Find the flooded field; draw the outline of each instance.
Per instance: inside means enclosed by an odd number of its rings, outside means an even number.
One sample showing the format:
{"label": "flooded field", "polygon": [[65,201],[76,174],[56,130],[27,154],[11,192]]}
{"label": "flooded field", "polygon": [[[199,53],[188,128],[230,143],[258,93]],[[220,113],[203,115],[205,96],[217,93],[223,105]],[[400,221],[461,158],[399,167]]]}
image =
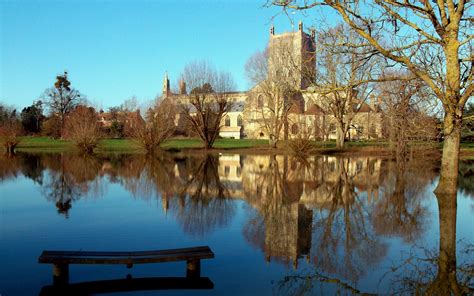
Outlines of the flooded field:
{"label": "flooded field", "polygon": [[[392,294],[435,293],[444,294],[448,291],[473,293],[474,284],[474,161],[461,161],[458,196],[435,195],[433,191],[438,181],[439,161],[420,157],[403,163],[375,157],[355,157],[315,156],[303,160],[285,156],[224,154],[208,155],[173,154],[150,157],[143,155],[110,155],[86,156],[66,154],[21,154],[0,158],[0,295],[37,295],[53,282],[52,265],[37,263],[42,250],[97,251],[137,251],[209,246],[216,258],[201,261],[201,276],[209,278],[214,286],[209,290],[190,290],[162,291],[169,294],[236,295],[303,295],[330,294],[355,295],[363,293]],[[142,278],[185,277],[185,262],[138,264],[129,269],[124,265],[70,265],[69,280],[71,284]],[[141,295],[148,288],[144,286],[135,293]],[[121,292],[118,285],[114,292]]]}

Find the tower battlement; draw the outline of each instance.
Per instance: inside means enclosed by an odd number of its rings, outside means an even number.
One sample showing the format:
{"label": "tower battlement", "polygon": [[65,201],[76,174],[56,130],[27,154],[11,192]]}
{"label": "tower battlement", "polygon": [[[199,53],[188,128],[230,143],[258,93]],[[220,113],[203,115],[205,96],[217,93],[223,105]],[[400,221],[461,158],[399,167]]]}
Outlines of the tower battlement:
{"label": "tower battlement", "polygon": [[299,22],[298,27],[298,31],[275,34],[275,29],[273,25],[270,29],[270,38],[268,47],[269,51],[268,70],[268,74],[270,79],[283,76],[292,81],[301,89],[307,89],[315,79],[316,46],[315,41],[315,31],[311,30],[309,34],[303,31],[303,23]]}

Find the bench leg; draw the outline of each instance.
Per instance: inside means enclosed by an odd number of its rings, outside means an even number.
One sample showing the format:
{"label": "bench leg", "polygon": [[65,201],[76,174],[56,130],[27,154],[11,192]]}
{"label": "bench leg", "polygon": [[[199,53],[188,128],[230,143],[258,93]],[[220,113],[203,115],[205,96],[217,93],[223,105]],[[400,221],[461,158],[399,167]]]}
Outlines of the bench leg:
{"label": "bench leg", "polygon": [[54,264],[53,267],[53,284],[55,285],[59,285],[68,284],[69,282],[69,265],[67,264]]}
{"label": "bench leg", "polygon": [[191,278],[199,278],[200,276],[200,260],[188,260],[187,263],[186,277]]}

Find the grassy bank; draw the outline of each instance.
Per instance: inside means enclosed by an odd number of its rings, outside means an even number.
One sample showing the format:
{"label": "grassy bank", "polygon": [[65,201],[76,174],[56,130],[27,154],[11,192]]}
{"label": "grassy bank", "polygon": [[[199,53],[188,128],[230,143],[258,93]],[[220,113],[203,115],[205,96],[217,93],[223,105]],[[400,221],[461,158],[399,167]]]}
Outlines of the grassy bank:
{"label": "grassy bank", "polygon": [[[73,143],[67,140],[53,139],[46,137],[23,137],[21,142],[17,147],[17,151],[52,152],[62,152],[76,149]],[[336,145],[334,141],[326,142],[313,142],[316,152],[323,153],[353,152],[356,151],[375,152],[386,151],[388,147],[387,141],[359,141],[347,142],[346,148],[342,149],[336,149]],[[214,145],[214,149],[225,150],[239,150],[244,149],[259,152],[270,151],[267,144],[267,140],[249,139],[217,139]],[[143,151],[137,143],[129,139],[103,139],[98,146],[95,152],[122,152],[137,153]],[[193,138],[177,138],[166,141],[161,145],[164,150],[173,150],[201,149],[203,146],[199,139]],[[442,143],[430,143],[420,142],[411,144],[418,149],[442,149]],[[461,154],[465,156],[470,156],[474,155],[474,142],[461,143]],[[285,152],[286,143],[282,141],[279,145],[277,152]]]}
{"label": "grassy bank", "polygon": [[[23,137],[20,143],[17,147],[17,151],[66,151],[75,149],[74,144],[68,140],[53,139],[46,137]],[[102,139],[96,149],[97,152],[140,152],[142,149],[137,143],[129,139]],[[214,148],[219,149],[242,149],[260,147],[264,147],[267,145],[267,141],[263,140],[243,139],[217,139],[214,145]],[[165,142],[161,145],[163,149],[172,150],[195,149],[203,148],[203,146],[199,139],[189,138],[191,139],[172,139]]]}

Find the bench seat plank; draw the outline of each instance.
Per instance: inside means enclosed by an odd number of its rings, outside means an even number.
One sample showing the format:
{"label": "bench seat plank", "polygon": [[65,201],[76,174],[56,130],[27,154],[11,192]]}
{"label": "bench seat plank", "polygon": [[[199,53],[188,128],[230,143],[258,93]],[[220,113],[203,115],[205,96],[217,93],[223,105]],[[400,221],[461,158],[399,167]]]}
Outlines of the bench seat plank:
{"label": "bench seat plank", "polygon": [[201,246],[199,247],[186,248],[174,249],[161,250],[145,251],[122,251],[124,252],[116,251],[111,252],[107,251],[48,251],[46,250],[42,252],[42,255],[49,256],[65,256],[69,255],[90,256],[100,256],[98,257],[105,256],[109,257],[112,256],[125,256],[127,257],[131,255],[134,256],[146,256],[155,255],[168,254],[188,252],[212,252],[208,246]]}
{"label": "bench seat plank", "polygon": [[101,252],[79,251],[43,251],[38,260],[39,263],[68,264],[134,264],[153,263],[178,261],[207,259],[214,258],[214,254],[209,247],[206,246],[202,247],[151,251],[125,252]]}

